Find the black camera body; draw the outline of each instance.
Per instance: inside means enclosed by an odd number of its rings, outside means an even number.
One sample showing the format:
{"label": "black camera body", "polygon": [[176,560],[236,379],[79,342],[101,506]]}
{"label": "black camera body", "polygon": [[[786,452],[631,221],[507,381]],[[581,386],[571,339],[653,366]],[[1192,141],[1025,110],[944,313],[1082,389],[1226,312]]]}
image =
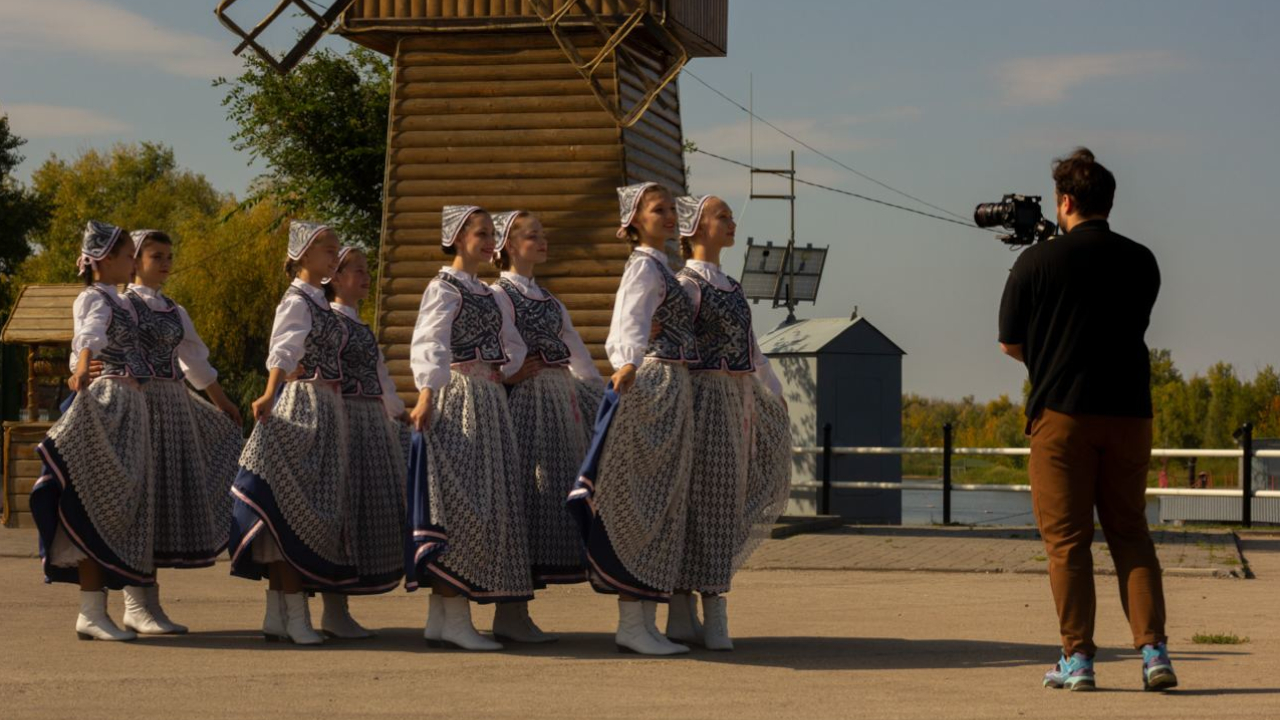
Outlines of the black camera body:
{"label": "black camera body", "polygon": [[1057,232],[1056,225],[1043,218],[1040,203],[1042,197],[1011,194],[1005,194],[1001,202],[980,204],[975,208],[974,217],[975,224],[980,228],[1003,227],[1013,232],[1000,236],[1001,242],[1011,246],[1023,246],[1046,240]]}

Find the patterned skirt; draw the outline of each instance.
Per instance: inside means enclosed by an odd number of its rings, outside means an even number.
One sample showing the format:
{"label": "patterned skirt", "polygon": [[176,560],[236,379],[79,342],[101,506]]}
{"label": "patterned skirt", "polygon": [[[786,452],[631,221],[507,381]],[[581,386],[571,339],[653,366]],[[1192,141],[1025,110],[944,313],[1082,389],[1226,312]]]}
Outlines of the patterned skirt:
{"label": "patterned skirt", "polygon": [[563,366],[543,370],[512,388],[508,399],[520,455],[520,476],[524,489],[526,514],[529,527],[529,550],[535,586],[584,582],[588,579],[579,529],[565,507],[565,499],[574,485],[590,439],[591,421],[599,402],[599,390],[592,392]]}
{"label": "patterned skirt", "polygon": [[404,425],[389,418],[380,398],[347,397],[343,399],[350,439],[347,484],[346,536],[350,544],[350,555],[358,575],[358,582],[344,592],[370,594],[390,591],[398,586],[404,575],[406,450],[401,438],[407,431]]}
{"label": "patterned skirt", "polygon": [[424,434],[414,433],[410,456],[408,498],[410,521],[410,538],[405,557],[408,590],[433,581],[442,582],[479,603],[531,600],[534,588],[530,569],[524,488],[506,394],[493,367],[479,363],[454,366],[448,385],[435,393],[430,429]]}
{"label": "patterned skirt", "polygon": [[154,583],[154,477],[145,397],[132,380],[100,379],[67,400],[63,414],[36,449],[44,465],[29,499],[37,527],[46,582],[79,583],[78,561],[91,558],[102,567],[109,589]]}
{"label": "patterned skirt", "polygon": [[711,594],[728,592],[734,574],[769,533],[771,526],[784,509],[789,495],[791,435],[785,405],[750,375],[703,371],[692,373],[694,419],[693,430],[695,453],[691,473],[684,553],[676,588]]}
{"label": "patterned skirt", "polygon": [[232,558],[232,575],[253,579],[266,578],[268,562],[285,561],[299,572],[307,589],[338,590],[358,583],[346,536],[347,476],[349,439],[343,401],[333,385],[310,382],[286,382],[269,417],[256,425],[240,459],[240,468],[232,487],[233,506],[229,547]]}
{"label": "patterned skirt", "polygon": [[241,427],[220,410],[190,390],[181,381],[151,380],[142,386],[149,416],[151,448],[155,459],[155,516],[154,559],[157,567],[207,567],[214,564],[216,556],[226,547],[231,515],[231,485],[236,475],[244,440]]}
{"label": "patterned skirt", "polygon": [[674,588],[683,552],[690,470],[693,457],[692,391],[688,369],[682,364],[647,359],[638,370],[634,384],[611,409],[612,396],[605,398],[587,465],[595,465],[593,481],[585,471],[569,498],[570,509],[580,523],[586,546],[592,586],[601,593],[619,593],[656,601],[666,601]]}

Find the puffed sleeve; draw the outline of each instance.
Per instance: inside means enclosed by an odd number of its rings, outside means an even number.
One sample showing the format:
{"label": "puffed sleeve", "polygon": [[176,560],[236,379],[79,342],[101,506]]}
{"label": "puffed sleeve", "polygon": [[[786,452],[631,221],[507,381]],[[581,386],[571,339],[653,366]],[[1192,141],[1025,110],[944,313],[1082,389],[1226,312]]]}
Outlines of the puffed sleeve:
{"label": "puffed sleeve", "polygon": [[176,350],[179,364],[190,384],[198,390],[203,390],[216,381],[219,374],[208,361],[209,349],[200,337],[184,307],[178,305],[177,309],[183,328],[183,338]]}
{"label": "puffed sleeve", "polygon": [[378,356],[378,374],[382,390],[382,400],[387,413],[392,418],[399,418],[404,412],[406,408],[404,401],[399,397],[395,384],[389,373],[383,353],[379,349]]}
{"label": "puffed sleeve", "polygon": [[420,390],[427,389],[438,390],[448,384],[450,375],[452,322],[462,303],[460,294],[447,283],[434,280],[428,284],[421,302],[411,341],[410,354],[410,363],[416,387]]}
{"label": "puffed sleeve", "polygon": [[609,333],[606,342],[606,349],[610,362],[616,370],[628,364],[639,366],[643,362],[650,340],[653,314],[664,299],[665,284],[661,269],[655,265],[657,261],[639,260],[629,263],[625,268],[616,297]]}
{"label": "puffed sleeve", "polygon": [[75,371],[81,351],[88,349],[92,357],[96,357],[108,344],[107,329],[111,320],[112,310],[109,305],[111,301],[101,293],[91,290],[85,290],[79,294],[73,304],[73,334],[71,345],[70,370]]}
{"label": "puffed sleeve", "polygon": [[578,379],[588,383],[602,384],[603,380],[591,356],[590,352],[573,324],[566,307],[557,298],[556,303],[560,308],[562,315],[562,324],[561,339],[568,346],[570,353],[570,370]]}
{"label": "puffed sleeve", "polygon": [[[509,298],[505,298],[505,292],[494,292],[495,297],[500,295],[504,297],[498,300],[498,305],[503,319],[501,333],[501,340],[504,350],[508,357],[508,361],[501,369],[504,377],[509,377],[517,372],[524,362],[528,353],[528,348],[515,324],[514,315],[514,306],[509,302]],[[506,304],[502,303],[502,299],[508,300]]]}
{"label": "puffed sleeve", "polygon": [[311,329],[311,314],[306,299],[293,293],[288,293],[282,300],[277,308],[272,328],[267,363],[267,370],[279,368],[288,374],[294,371],[305,354],[305,340]]}
{"label": "puffed sleeve", "polygon": [[698,283],[691,278],[683,274],[677,274],[677,279],[692,303],[692,312],[695,318],[700,308],[701,298],[701,289]]}

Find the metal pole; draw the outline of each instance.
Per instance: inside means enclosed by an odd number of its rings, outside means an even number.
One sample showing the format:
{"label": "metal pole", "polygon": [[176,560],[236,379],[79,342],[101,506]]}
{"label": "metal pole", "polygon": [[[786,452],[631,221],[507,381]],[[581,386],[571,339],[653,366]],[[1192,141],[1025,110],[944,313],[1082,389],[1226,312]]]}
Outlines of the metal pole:
{"label": "metal pole", "polygon": [[1242,452],[1242,471],[1241,475],[1242,497],[1242,525],[1246,528],[1251,527],[1252,521],[1251,505],[1252,499],[1253,427],[1251,423],[1244,423],[1241,427],[1239,433]]}
{"label": "metal pole", "polygon": [[823,430],[823,462],[821,480],[822,485],[821,490],[820,515],[830,515],[831,470],[832,460],[832,427],[831,423],[825,423]]}
{"label": "metal pole", "polygon": [[951,502],[952,480],[953,432],[953,427],[951,423],[946,423],[943,428],[944,434],[943,460],[942,471],[943,495],[943,523],[948,526],[952,521]]}

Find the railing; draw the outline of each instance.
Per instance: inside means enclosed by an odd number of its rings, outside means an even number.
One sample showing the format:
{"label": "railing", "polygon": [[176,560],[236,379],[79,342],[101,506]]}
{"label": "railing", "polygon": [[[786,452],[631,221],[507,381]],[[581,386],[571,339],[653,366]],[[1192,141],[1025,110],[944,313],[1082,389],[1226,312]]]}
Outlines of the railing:
{"label": "railing", "polygon": [[[821,514],[830,514],[830,497],[832,488],[851,489],[933,489],[933,484],[907,481],[891,482],[831,481],[832,458],[837,455],[942,455],[943,524],[951,523],[951,494],[954,490],[967,491],[1030,492],[1030,485],[954,484],[952,480],[952,461],[955,456],[1030,456],[1030,448],[1002,448],[954,447],[952,427],[949,423],[944,426],[944,447],[866,447],[832,446],[831,441],[832,424],[824,425],[822,446],[796,446],[792,448],[793,454],[809,455],[822,454],[821,483],[793,483],[794,487],[817,487],[821,489],[819,506]],[[1234,449],[1152,449],[1151,456],[1155,458],[1241,458],[1244,462],[1240,489],[1146,488],[1147,496],[1241,497],[1242,526],[1252,527],[1252,498],[1280,498],[1280,490],[1252,490],[1252,458],[1280,458],[1280,450],[1253,450],[1252,424],[1245,423],[1234,434],[1241,447]]]}

